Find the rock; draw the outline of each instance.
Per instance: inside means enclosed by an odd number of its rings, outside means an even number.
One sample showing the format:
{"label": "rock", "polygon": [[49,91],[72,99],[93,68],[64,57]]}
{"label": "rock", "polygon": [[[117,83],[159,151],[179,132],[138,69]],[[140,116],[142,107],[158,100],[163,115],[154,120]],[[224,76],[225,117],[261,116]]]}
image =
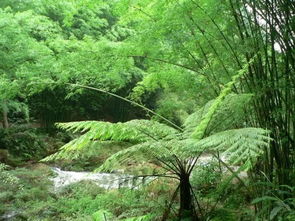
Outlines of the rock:
{"label": "rock", "polygon": [[24,216],[19,212],[21,211],[11,211],[4,214],[5,215],[0,216],[0,220],[5,221],[12,221],[17,219],[15,218],[19,218],[16,220],[28,220],[24,218],[26,217],[22,217]]}
{"label": "rock", "polygon": [[50,175],[52,174],[52,170],[51,167],[43,163],[35,163],[33,164],[27,165],[26,167],[31,170],[36,171],[42,171],[42,174],[46,175]]}
{"label": "rock", "polygon": [[5,163],[7,164],[9,160],[8,161],[9,155],[9,151],[5,149],[0,149],[0,162]]}

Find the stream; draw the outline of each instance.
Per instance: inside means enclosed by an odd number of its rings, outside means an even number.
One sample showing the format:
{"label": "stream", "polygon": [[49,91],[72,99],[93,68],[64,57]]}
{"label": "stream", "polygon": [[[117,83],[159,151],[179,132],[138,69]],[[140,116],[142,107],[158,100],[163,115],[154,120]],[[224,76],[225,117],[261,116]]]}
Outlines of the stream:
{"label": "stream", "polygon": [[[50,179],[54,182],[54,190],[57,191],[70,184],[79,182],[83,180],[90,180],[96,183],[100,187],[106,189],[117,189],[125,187],[130,188],[138,188],[142,184],[152,181],[157,177],[139,177],[131,175],[126,174],[114,173],[104,173],[84,172],[64,171],[57,167],[50,168],[55,172],[56,176]],[[210,163],[212,160],[212,156],[208,155],[202,155],[198,160],[198,165],[204,165]],[[222,159],[225,160],[225,158]]]}
{"label": "stream", "polygon": [[[57,191],[62,188],[70,184],[79,182],[83,180],[90,180],[96,183],[100,187],[106,189],[118,189],[123,187],[132,188],[138,188],[142,184],[152,181],[157,177],[139,177],[131,175],[126,174],[114,173],[105,173],[83,172],[78,172],[61,170],[60,168],[56,167],[50,168],[55,172],[56,176],[50,179],[54,182],[54,190]],[[212,156],[208,155],[202,155],[198,160],[198,165],[202,165],[207,164],[212,160]]]}
{"label": "stream", "polygon": [[[149,177],[139,177],[131,175],[126,174],[114,173],[102,173],[88,172],[84,172],[64,171],[57,167],[50,168],[55,172],[56,176],[50,179],[54,182],[54,190],[57,191],[66,186],[70,184],[76,183],[85,180],[90,180],[96,183],[100,187],[106,189],[117,189],[125,187],[130,188],[137,188],[141,185],[151,181],[156,178],[151,176]],[[207,164],[212,160],[212,156],[208,156],[204,155],[206,156],[201,156],[198,160],[198,165]]]}
{"label": "stream", "polygon": [[90,180],[96,183],[100,187],[106,189],[117,189],[125,187],[130,188],[138,188],[141,184],[145,184],[147,181],[151,181],[155,178],[151,177],[138,177],[130,175],[114,173],[104,173],[84,172],[64,171],[56,167],[51,168],[55,172],[56,176],[50,179],[53,180],[55,192],[62,188],[70,184],[76,183],[85,180]]}

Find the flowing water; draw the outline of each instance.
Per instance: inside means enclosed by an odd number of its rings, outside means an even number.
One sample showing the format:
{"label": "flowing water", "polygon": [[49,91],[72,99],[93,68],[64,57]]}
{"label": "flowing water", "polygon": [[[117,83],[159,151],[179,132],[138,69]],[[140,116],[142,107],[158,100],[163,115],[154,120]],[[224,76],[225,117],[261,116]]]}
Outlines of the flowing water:
{"label": "flowing water", "polygon": [[64,171],[56,167],[55,167],[51,169],[56,173],[55,177],[50,179],[53,181],[55,190],[57,190],[70,184],[79,182],[80,181],[85,180],[89,180],[93,181],[100,187],[106,189],[116,189],[124,187],[131,188],[138,188],[138,186],[154,179],[153,177],[146,178],[123,174],[107,173],[82,172],[66,171]]}
{"label": "flowing water", "polygon": [[[56,174],[55,178],[51,178],[54,184],[54,188],[56,191],[70,184],[79,182],[83,180],[90,180],[96,183],[100,187],[106,189],[118,189],[123,187],[132,188],[138,188],[142,184],[149,182],[155,179],[157,177],[139,177],[131,175],[126,174],[112,173],[105,173],[83,172],[65,171],[60,169],[56,167],[51,168]],[[197,159],[197,165],[206,165],[212,163],[212,156],[208,155],[203,155]],[[235,171],[237,171],[238,167],[230,167]],[[222,157],[222,161],[226,161],[226,157]],[[242,177],[247,176],[244,174],[238,174]],[[227,168],[223,168],[224,172],[226,172]]]}

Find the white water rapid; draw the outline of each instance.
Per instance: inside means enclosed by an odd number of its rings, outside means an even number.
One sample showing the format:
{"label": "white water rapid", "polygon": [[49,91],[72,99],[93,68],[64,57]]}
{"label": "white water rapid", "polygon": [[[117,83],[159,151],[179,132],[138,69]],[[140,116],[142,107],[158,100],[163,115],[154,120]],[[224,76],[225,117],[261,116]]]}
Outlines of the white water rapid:
{"label": "white water rapid", "polygon": [[140,184],[144,184],[147,180],[151,181],[152,177],[147,178],[137,177],[130,175],[119,174],[109,173],[104,173],[84,172],[64,171],[58,168],[55,167],[51,169],[56,173],[55,177],[50,179],[53,181],[55,190],[57,190],[70,184],[78,182],[84,180],[89,180],[93,181],[100,187],[106,189],[116,189],[124,187],[131,188],[137,188]]}

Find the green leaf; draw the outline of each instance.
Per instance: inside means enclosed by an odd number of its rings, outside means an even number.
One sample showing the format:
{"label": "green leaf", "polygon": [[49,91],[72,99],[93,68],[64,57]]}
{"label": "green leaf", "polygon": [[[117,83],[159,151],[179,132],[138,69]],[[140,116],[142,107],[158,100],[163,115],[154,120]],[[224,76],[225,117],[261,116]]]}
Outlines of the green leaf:
{"label": "green leaf", "polygon": [[277,215],[283,208],[284,207],[279,206],[274,208],[273,208],[270,214],[270,220],[273,220]]}
{"label": "green leaf", "polygon": [[99,210],[93,214],[92,215],[93,221],[108,221],[112,220],[113,216],[113,214],[112,214],[106,210],[100,209],[102,210]]}
{"label": "green leaf", "polygon": [[143,215],[145,216],[133,217],[121,220],[124,221],[150,221],[151,219],[151,215]]}
{"label": "green leaf", "polygon": [[268,196],[262,196],[264,197],[260,197],[255,199],[250,203],[254,204],[266,201],[277,201],[278,199],[274,197]]}
{"label": "green leaf", "polygon": [[233,86],[238,82],[239,78],[243,76],[246,72],[248,69],[249,64],[253,63],[253,59],[252,59],[240,70],[239,70],[237,74],[233,76],[231,81],[227,83],[223,89],[215,100],[210,107],[208,111],[204,116],[199,124],[194,131],[191,136],[195,139],[198,140],[202,139],[204,136],[208,126],[214,114],[222,103],[225,98],[231,91]]}

